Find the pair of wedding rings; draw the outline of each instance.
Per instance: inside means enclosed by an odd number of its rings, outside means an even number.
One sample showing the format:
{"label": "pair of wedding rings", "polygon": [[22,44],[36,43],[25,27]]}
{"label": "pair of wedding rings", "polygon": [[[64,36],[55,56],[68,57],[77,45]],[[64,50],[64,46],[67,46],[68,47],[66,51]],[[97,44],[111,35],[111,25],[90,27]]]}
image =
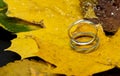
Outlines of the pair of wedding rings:
{"label": "pair of wedding rings", "polygon": [[[82,19],[77,21],[73,23],[72,23],[68,29],[68,35],[70,39],[70,45],[75,51],[83,53],[88,53],[94,51],[96,48],[97,50],[97,48],[99,44],[99,39],[97,35],[98,30],[95,24],[92,22],[88,20],[86,20]],[[89,31],[89,27],[86,31],[74,31],[76,30],[72,31],[75,26],[77,26],[77,30],[78,29],[81,30],[84,28],[81,29],[80,29],[81,23],[82,25],[83,23],[83,28],[85,25],[84,24],[88,24],[87,25],[91,26],[91,28],[95,30],[93,31],[95,32]],[[82,38],[85,39],[85,38],[89,40],[87,40],[81,41],[80,39]],[[88,39],[89,38],[91,39]]]}

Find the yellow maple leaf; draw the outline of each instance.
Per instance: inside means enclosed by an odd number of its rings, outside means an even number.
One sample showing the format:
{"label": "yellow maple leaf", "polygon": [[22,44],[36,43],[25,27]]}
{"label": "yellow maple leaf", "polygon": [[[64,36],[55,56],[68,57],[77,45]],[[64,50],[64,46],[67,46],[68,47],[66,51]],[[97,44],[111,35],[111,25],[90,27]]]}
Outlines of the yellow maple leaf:
{"label": "yellow maple leaf", "polygon": [[[12,17],[16,17],[29,21],[34,22],[38,22],[42,20],[44,20],[44,23],[46,27],[45,29],[42,29],[35,31],[28,32],[18,33],[18,38],[14,39],[10,48],[7,49],[12,50],[19,53],[24,58],[28,56],[36,55],[53,64],[57,66],[56,68],[52,70],[55,73],[60,73],[70,75],[82,76],[86,76],[91,75],[98,72],[104,71],[118,65],[119,66],[120,66],[119,62],[120,58],[119,47],[120,44],[116,42],[120,41],[119,40],[119,33],[120,31],[117,32],[115,36],[111,37],[106,37],[101,26],[99,25],[97,26],[98,30],[98,36],[100,39],[100,44],[99,48],[95,51],[91,53],[87,54],[84,54],[76,52],[69,46],[69,38],[67,34],[67,30],[69,25],[70,24],[74,21],[82,18],[81,12],[79,9],[79,0],[62,0],[58,1],[50,0],[51,1],[41,0],[16,0],[10,1],[12,0],[5,0],[6,3],[8,3],[8,7],[9,6],[7,15]],[[20,8],[24,7],[23,8],[23,9]]]}
{"label": "yellow maple leaf", "polygon": [[[66,27],[66,25],[67,25],[71,22],[82,17],[81,12],[79,9],[80,8],[79,4],[79,0],[61,0],[57,1],[53,0],[47,1],[49,0],[12,0],[14,1],[8,0],[4,0],[8,5],[8,10],[7,15],[11,17],[16,17],[24,20],[29,21],[33,23],[39,23],[42,19],[46,27],[50,29],[50,27],[53,31],[53,28],[56,27],[56,30],[60,27],[62,26],[62,27]],[[55,26],[59,26],[59,27],[57,27]]]}
{"label": "yellow maple leaf", "polygon": [[[49,62],[57,66],[57,68],[53,70],[53,72],[58,73],[60,73],[70,75],[81,75],[85,76],[86,75],[90,75],[94,73],[106,70],[111,68],[115,66],[111,59],[113,55],[111,57],[111,53],[108,51],[115,49],[113,48],[109,48],[113,46],[111,45],[107,45],[110,44],[112,42],[112,38],[106,37],[101,27],[102,26],[98,26],[99,29],[98,34],[99,38],[100,36],[100,47],[95,51],[91,53],[87,54],[82,54],[77,52],[70,48],[69,43],[69,37],[68,39],[67,33],[63,34],[59,36],[58,33],[50,32],[51,31],[46,29],[34,31],[28,32],[18,33],[18,38],[17,38],[12,41],[12,46],[8,49],[14,51],[14,49],[22,50],[20,51],[23,52],[29,52],[29,49],[25,50],[22,49],[32,47],[32,51],[34,51],[34,55],[40,56],[40,57]],[[34,37],[38,39],[34,41],[38,42],[39,40],[39,43],[33,44],[30,43],[32,42],[28,42],[28,43],[32,45],[29,46],[26,46],[26,43],[25,45],[23,41],[21,45],[19,45],[19,46],[14,43],[20,44],[19,43],[18,41],[17,43],[17,39],[21,39],[21,42],[25,37],[26,41],[27,41],[26,36],[29,36],[29,38],[33,39]],[[23,48],[20,48],[18,47],[22,45],[26,47]],[[37,49],[35,48],[35,46],[37,46],[40,47]],[[35,55],[35,52],[36,50],[38,51]],[[19,50],[18,53],[20,52]],[[16,51],[17,53],[17,50]]]}
{"label": "yellow maple leaf", "polygon": [[[28,21],[35,23],[37,22],[38,24],[42,19],[46,27],[45,29],[50,31],[54,33],[55,32],[60,35],[61,33],[58,31],[63,31],[61,32],[66,33],[67,29],[68,25],[72,23],[71,22],[75,21],[77,19],[81,18],[82,16],[79,10],[78,11],[79,7],[79,0],[74,0],[72,1],[68,0],[64,0],[56,1],[52,0],[48,1],[44,0],[14,0],[13,1],[9,0],[4,0],[8,5],[8,9],[7,14],[8,16],[20,18],[25,20]],[[30,38],[31,37],[24,38],[24,36],[22,37],[25,39],[16,39],[13,41],[14,45],[10,48],[14,50],[15,50],[15,51],[20,53],[22,56],[24,58],[28,56],[32,56],[32,51],[30,51],[32,47],[35,47],[36,48],[35,50],[37,50],[37,47],[35,44],[36,44],[34,41],[35,38],[32,38],[30,42]],[[24,51],[29,49],[29,51],[25,52],[21,51],[20,48],[24,48],[22,50],[24,50]],[[29,43],[27,42],[29,42],[33,43],[33,45],[32,45]],[[20,47],[18,48],[16,48],[16,45]],[[29,46],[29,48],[25,48],[27,46]],[[25,44],[26,44],[26,46],[22,45]],[[65,27],[66,29],[64,29]],[[64,7],[65,6],[67,7]],[[37,51],[34,51],[35,52]]]}

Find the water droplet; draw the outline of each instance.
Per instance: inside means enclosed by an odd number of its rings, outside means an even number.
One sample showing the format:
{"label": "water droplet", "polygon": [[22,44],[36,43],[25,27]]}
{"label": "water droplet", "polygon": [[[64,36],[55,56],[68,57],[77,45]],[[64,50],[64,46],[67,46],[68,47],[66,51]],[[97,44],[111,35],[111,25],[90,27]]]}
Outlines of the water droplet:
{"label": "water droplet", "polygon": [[112,13],[111,11],[111,15],[114,15],[113,11]]}

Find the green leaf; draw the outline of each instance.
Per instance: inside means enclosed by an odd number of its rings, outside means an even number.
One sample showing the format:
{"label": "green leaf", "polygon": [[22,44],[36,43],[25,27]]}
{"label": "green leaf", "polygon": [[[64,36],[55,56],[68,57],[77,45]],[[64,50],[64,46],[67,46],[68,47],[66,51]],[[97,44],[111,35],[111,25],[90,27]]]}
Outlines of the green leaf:
{"label": "green leaf", "polygon": [[19,23],[16,19],[7,17],[5,14],[1,13],[0,14],[0,23],[4,26],[10,31],[15,32],[15,33],[18,32],[30,31],[30,29],[27,25]]}
{"label": "green leaf", "polygon": [[31,27],[30,25],[34,26],[33,25],[33,24],[26,22],[16,18],[13,18],[6,16],[5,12],[6,14],[7,10],[7,4],[4,3],[3,0],[0,0],[0,24],[1,24],[8,30],[15,33],[20,32],[22,32],[34,30],[37,28],[37,29],[41,27],[35,26],[36,27]]}
{"label": "green leaf", "polygon": [[6,4],[2,1],[4,0],[0,0],[0,8],[6,7]]}

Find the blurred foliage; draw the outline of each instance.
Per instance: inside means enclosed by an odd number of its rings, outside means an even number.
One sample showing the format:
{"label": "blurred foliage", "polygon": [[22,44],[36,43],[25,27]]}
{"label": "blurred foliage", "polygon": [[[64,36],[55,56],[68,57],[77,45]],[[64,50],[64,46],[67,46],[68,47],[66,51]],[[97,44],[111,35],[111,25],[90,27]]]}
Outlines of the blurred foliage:
{"label": "blurred foliage", "polygon": [[0,0],[0,8],[6,7],[6,4],[2,1],[4,0]]}

